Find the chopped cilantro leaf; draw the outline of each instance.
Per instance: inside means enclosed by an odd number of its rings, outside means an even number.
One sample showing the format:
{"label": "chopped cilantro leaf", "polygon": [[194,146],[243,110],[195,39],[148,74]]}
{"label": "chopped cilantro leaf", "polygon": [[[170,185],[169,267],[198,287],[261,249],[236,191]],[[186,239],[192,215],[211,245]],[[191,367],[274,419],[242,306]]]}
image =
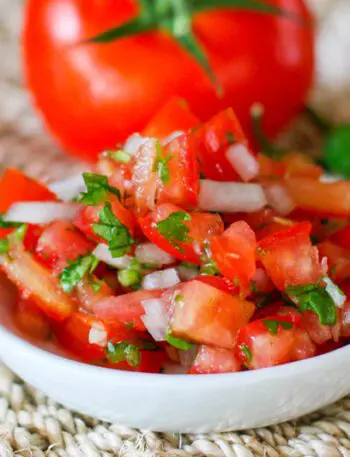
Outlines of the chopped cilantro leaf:
{"label": "chopped cilantro leaf", "polygon": [[0,240],[0,254],[4,254],[8,253],[8,252],[10,248],[10,244],[7,238],[5,238]]}
{"label": "chopped cilantro leaf", "polygon": [[84,181],[88,192],[83,192],[77,199],[78,202],[88,206],[93,206],[98,205],[106,201],[108,197],[108,193],[112,194],[116,196],[120,199],[120,191],[116,188],[109,185],[107,176],[90,173],[83,173]]}
{"label": "chopped cilantro leaf", "polygon": [[172,336],[171,330],[168,327],[165,338],[168,343],[176,348],[180,350],[186,350],[190,349],[193,345],[193,344],[186,341],[182,339]]}
{"label": "chopped cilantro leaf", "polygon": [[79,257],[75,260],[70,263],[62,272],[59,276],[60,284],[61,288],[67,293],[72,292],[73,288],[87,275],[91,275],[97,266],[99,262],[97,258],[94,255],[90,254],[88,255]]}
{"label": "chopped cilantro leaf", "polygon": [[170,181],[170,172],[168,164],[170,160],[172,160],[173,156],[168,156],[164,157],[163,154],[163,149],[159,141],[157,141],[156,146],[157,152],[157,156],[154,167],[163,184],[167,185]]}
{"label": "chopped cilantro leaf", "polygon": [[133,286],[137,284],[140,284],[141,278],[141,274],[139,270],[132,268],[128,268],[118,272],[118,279],[120,283],[123,287],[128,287]]}
{"label": "chopped cilantro leaf", "polygon": [[0,214],[0,228],[3,229],[16,228],[22,225],[21,223],[17,222],[13,222],[7,221],[4,219],[4,215]]}
{"label": "chopped cilantro leaf", "polygon": [[226,137],[230,145],[231,143],[231,145],[234,144],[236,141],[234,135],[233,136],[232,132],[227,131],[226,133]]}
{"label": "chopped cilantro leaf", "polygon": [[238,347],[241,349],[241,350],[245,355],[248,361],[251,361],[252,359],[252,354],[251,350],[245,345],[243,344]]}
{"label": "chopped cilantro leaf", "polygon": [[306,293],[297,297],[297,300],[301,311],[304,312],[307,310],[311,310],[319,316],[320,322],[322,325],[333,326],[336,324],[337,319],[337,315],[336,306],[333,300],[324,288],[319,288]]}
{"label": "chopped cilantro leaf", "polygon": [[264,319],[263,322],[266,328],[267,328],[271,335],[276,335],[278,331],[280,325],[283,329],[288,330],[292,329],[293,325],[292,323],[284,321],[283,320],[279,321],[272,319]]}
{"label": "chopped cilantro leaf", "polygon": [[292,286],[288,286],[286,290],[286,291],[288,295],[297,297],[305,293],[309,292],[318,288],[320,284],[320,280],[318,283],[305,285]]}
{"label": "chopped cilantro leaf", "polygon": [[186,242],[190,241],[188,234],[190,230],[188,226],[183,222],[191,220],[191,216],[187,213],[182,211],[177,211],[168,216],[167,218],[157,223],[156,227],[159,233],[163,236],[168,239],[171,244],[177,249],[181,251],[181,248],[178,244],[178,242]]}
{"label": "chopped cilantro leaf", "polygon": [[122,224],[113,213],[110,202],[106,202],[104,207],[99,214],[99,222],[93,225],[93,230],[96,235],[107,241],[112,257],[120,257],[129,252],[131,245],[135,243],[127,227]]}
{"label": "chopped cilantro leaf", "polygon": [[214,260],[213,259],[209,259],[206,257],[202,257],[201,259],[203,262],[202,266],[200,270],[200,274],[207,275],[214,275],[214,276],[219,274],[219,271]]}
{"label": "chopped cilantro leaf", "polygon": [[124,361],[126,361],[130,366],[135,367],[139,367],[141,360],[141,353],[139,347],[133,344],[126,342],[122,342],[114,344],[110,342],[108,342],[106,350],[106,355],[108,359],[111,363],[118,363]]}

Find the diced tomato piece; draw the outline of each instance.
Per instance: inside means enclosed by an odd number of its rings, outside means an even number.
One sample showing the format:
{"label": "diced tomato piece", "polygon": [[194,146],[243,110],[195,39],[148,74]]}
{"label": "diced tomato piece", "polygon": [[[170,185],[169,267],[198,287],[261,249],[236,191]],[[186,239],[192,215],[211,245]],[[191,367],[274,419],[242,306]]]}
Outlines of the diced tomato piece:
{"label": "diced tomato piece", "polygon": [[314,355],[320,355],[328,353],[338,349],[342,347],[346,344],[346,341],[344,340],[339,340],[338,342],[332,341],[328,341],[325,343],[321,345],[318,345],[316,349],[316,354]]}
{"label": "diced tomato piece", "polygon": [[301,328],[303,328],[309,335],[312,341],[318,345],[323,344],[333,338],[332,327],[323,325],[320,322],[318,315],[313,312],[309,310],[302,314],[301,324]]}
{"label": "diced tomato piece", "polygon": [[6,238],[13,230],[12,228],[8,229],[0,228],[0,239]]}
{"label": "diced tomato piece", "polygon": [[265,154],[259,153],[257,158],[259,165],[259,177],[262,179],[281,178],[285,175],[286,165],[281,161],[276,161],[266,156]]}
{"label": "diced tomato piece", "polygon": [[145,326],[141,319],[145,312],[141,302],[146,300],[159,298],[162,294],[162,290],[144,290],[122,295],[117,297],[113,296],[108,297],[98,302],[93,306],[93,310],[97,317],[108,323],[120,323],[131,327],[136,330],[145,331]]}
{"label": "diced tomato piece", "polygon": [[315,345],[307,332],[300,328],[295,329],[295,340],[291,356],[293,361],[302,360],[310,358],[316,355],[317,349],[316,345]]}
{"label": "diced tomato piece", "polygon": [[120,192],[121,196],[121,201],[123,205],[128,208],[132,206],[134,202],[133,197],[132,169],[130,163],[126,164],[116,164],[116,166],[112,173],[109,177],[109,184],[113,187],[117,188]]}
{"label": "diced tomato piece", "polygon": [[157,230],[157,224],[166,219],[174,213],[184,211],[180,208],[170,204],[164,204],[157,207],[156,211],[143,218],[139,218],[139,223],[142,230],[146,237],[155,244],[166,252],[172,255],[177,259],[193,263],[199,264],[201,255],[202,254],[206,244],[208,244],[213,236],[219,235],[223,232],[224,228],[222,220],[219,215],[207,213],[185,213],[191,219],[183,221],[183,225],[189,229],[187,235],[188,241],[183,242],[179,241],[171,242]]}
{"label": "diced tomato piece", "polygon": [[173,97],[165,103],[149,122],[143,131],[143,136],[153,137],[161,139],[167,137],[176,131],[186,131],[199,125],[200,121],[191,111],[188,104],[185,100],[175,97]]}
{"label": "diced tomato piece", "polygon": [[56,271],[60,271],[67,266],[69,260],[74,260],[81,256],[91,253],[95,245],[85,238],[74,226],[70,221],[56,221],[45,227],[38,241],[36,249],[36,255],[40,260],[43,263]]}
{"label": "diced tomato piece", "polygon": [[76,291],[77,297],[80,303],[84,309],[91,312],[95,304],[106,298],[111,296],[113,294],[113,290],[103,281],[99,282],[99,289],[96,291],[92,288],[91,283],[98,280],[93,276],[89,281],[85,279],[79,282],[76,287]]}
{"label": "diced tomato piece", "polygon": [[335,232],[329,237],[329,240],[334,243],[341,247],[349,250],[350,252],[350,225],[346,225],[346,226]]}
{"label": "diced tomato piece", "polygon": [[226,157],[226,153],[228,148],[233,141],[238,144],[242,144],[248,146],[247,140],[243,132],[240,124],[236,116],[231,108],[229,108],[213,117],[213,118],[198,128],[192,134],[192,140],[200,162],[200,168],[206,179],[211,179],[217,181],[235,181],[240,180],[232,165]]}
{"label": "diced tomato piece", "polygon": [[296,203],[299,208],[324,216],[345,217],[350,216],[350,181],[342,181],[327,183],[316,180],[312,178],[296,177],[292,177],[285,181],[289,192],[292,198]]}
{"label": "diced tomato piece", "polygon": [[288,229],[281,232],[277,232],[261,240],[258,245],[258,251],[259,257],[267,272],[278,289],[284,291],[288,286],[299,285],[313,284],[318,282],[323,274],[317,248],[312,245],[310,239],[311,224],[306,222],[292,226]]}
{"label": "diced tomato piece", "polygon": [[[43,230],[42,227],[35,225],[31,224],[27,224],[27,228],[23,242],[25,250],[30,252],[34,252],[36,248],[39,237],[40,237]],[[6,237],[11,233],[12,233],[14,229],[13,228],[5,229],[1,229],[0,227],[0,239],[2,239]]]}
{"label": "diced tomato piece", "polygon": [[1,267],[10,280],[15,284],[22,293],[24,298],[29,298],[34,301],[41,310],[50,317],[57,320],[62,320],[68,317],[74,311],[75,305],[73,299],[60,288],[56,280],[45,267],[33,259],[32,255],[19,248],[10,253],[10,257],[4,256]]}
{"label": "diced tomato piece", "polygon": [[[279,316],[274,316],[259,320],[250,323],[239,332],[237,343],[237,355],[244,365],[251,369],[264,368],[282,364],[309,357],[315,354],[315,347],[307,335],[290,322],[288,328],[283,324],[284,320]],[[278,324],[277,329],[270,326],[272,321]]]}
{"label": "diced tomato piece", "polygon": [[208,275],[198,275],[198,276],[194,278],[194,280],[201,281],[209,285],[229,294],[236,295],[239,293],[239,289],[235,283],[224,277]]}
{"label": "diced tomato piece", "polygon": [[165,166],[169,169],[169,175],[162,182],[159,188],[157,196],[157,204],[168,203],[181,206],[182,208],[191,209],[196,207],[199,193],[199,172],[198,163],[195,149],[191,146],[188,133],[172,139],[167,145],[162,148],[162,154],[163,160],[168,160]]}
{"label": "diced tomato piece", "polygon": [[[93,225],[99,222],[100,217],[99,214],[104,207],[104,205],[98,205],[96,206],[87,206],[82,209],[74,222],[75,226],[89,237],[97,241],[104,242],[106,241],[100,239],[93,231]],[[118,199],[116,199],[110,202],[112,211],[115,216],[129,231],[132,236],[134,235],[136,227],[137,222],[135,217],[132,212],[121,204]]]}
{"label": "diced tomato piece", "polygon": [[21,202],[42,201],[56,201],[57,199],[56,195],[47,188],[47,187],[27,176],[18,170],[13,168],[8,168],[0,180],[0,213],[4,213],[15,203]]}
{"label": "diced tomato piece", "polygon": [[249,294],[250,290],[250,283],[256,272],[256,240],[254,232],[245,221],[240,221],[232,224],[222,235],[214,237],[211,242],[211,250],[214,261],[220,272],[227,278],[237,282],[241,292]]}
{"label": "diced tomato piece", "polygon": [[160,178],[155,170],[158,156],[157,144],[155,140],[150,140],[143,144],[139,149],[134,157],[132,165],[133,167],[132,178],[134,197],[135,210],[137,215],[142,216],[146,214],[149,210],[154,208],[156,203],[157,193],[161,183]]}
{"label": "diced tomato piece", "polygon": [[44,341],[48,339],[51,333],[50,325],[49,321],[43,312],[31,301],[22,299],[18,303],[15,318],[16,323],[23,332],[30,337]]}
{"label": "diced tomato piece", "polygon": [[344,248],[333,243],[329,241],[325,241],[318,244],[319,253],[321,257],[326,257],[327,259],[329,270],[329,275],[334,281],[338,283],[350,277],[350,250]]}
{"label": "diced tomato piece", "polygon": [[172,302],[172,314],[170,322],[171,332],[177,337],[203,344],[231,349],[234,347],[239,329],[246,325],[253,314],[255,307],[253,303],[249,302],[228,294],[216,288],[197,280],[192,280],[177,287]]}
{"label": "diced tomato piece", "polygon": [[312,162],[309,156],[301,153],[296,152],[292,152],[283,157],[283,162],[285,166],[285,171],[284,175],[287,179],[292,176],[305,177],[317,179],[323,174],[323,169],[319,166]]}
{"label": "diced tomato piece", "polygon": [[240,364],[235,355],[234,351],[232,350],[201,345],[198,350],[196,358],[188,374],[215,374],[222,373],[235,372],[240,371]]}

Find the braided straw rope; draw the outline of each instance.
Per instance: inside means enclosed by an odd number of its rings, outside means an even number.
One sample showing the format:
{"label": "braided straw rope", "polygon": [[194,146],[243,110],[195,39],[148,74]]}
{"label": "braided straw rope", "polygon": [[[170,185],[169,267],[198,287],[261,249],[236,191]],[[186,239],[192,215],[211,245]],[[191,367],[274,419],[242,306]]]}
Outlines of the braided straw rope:
{"label": "braided straw rope", "polygon": [[[0,457],[107,457],[111,456],[130,457],[180,457],[201,456],[224,457],[276,457],[280,456],[295,457],[350,457],[350,397],[344,399],[336,404],[296,422],[291,422],[271,427],[237,433],[173,435],[134,430],[118,425],[100,422],[69,411],[21,381],[0,362]],[[18,79],[18,34],[20,23],[22,0],[0,0],[0,53],[1,57],[0,88],[0,171],[8,165],[16,166],[23,169],[28,173],[43,180],[58,179],[81,169],[81,164],[62,155],[44,135],[39,120],[32,115],[26,95]],[[315,146],[315,137],[311,129],[302,122],[297,131],[297,146],[307,149]],[[310,0],[323,14],[340,2],[350,0]]]}

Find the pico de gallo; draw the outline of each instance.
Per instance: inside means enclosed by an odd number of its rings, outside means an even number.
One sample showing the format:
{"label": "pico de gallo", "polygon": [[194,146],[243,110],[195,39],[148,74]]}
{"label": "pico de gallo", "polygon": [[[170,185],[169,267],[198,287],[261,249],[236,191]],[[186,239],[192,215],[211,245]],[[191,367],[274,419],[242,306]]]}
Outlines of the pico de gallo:
{"label": "pico de gallo", "polygon": [[203,124],[181,104],[181,116],[176,111],[180,105],[172,102],[175,112],[167,111],[167,118],[157,115],[146,128],[153,135],[134,134],[123,144],[102,153],[95,170],[48,187],[13,169],[8,169],[0,181],[0,262],[3,273],[18,287],[18,303],[13,316],[17,326],[32,338],[54,342],[69,355],[83,362],[114,369],[156,373],[169,372],[196,374],[226,373],[270,367],[316,356],[345,345],[350,335],[350,182],[326,179],[321,168],[302,153],[278,150],[263,139],[259,153],[252,150],[232,109],[225,110]]}

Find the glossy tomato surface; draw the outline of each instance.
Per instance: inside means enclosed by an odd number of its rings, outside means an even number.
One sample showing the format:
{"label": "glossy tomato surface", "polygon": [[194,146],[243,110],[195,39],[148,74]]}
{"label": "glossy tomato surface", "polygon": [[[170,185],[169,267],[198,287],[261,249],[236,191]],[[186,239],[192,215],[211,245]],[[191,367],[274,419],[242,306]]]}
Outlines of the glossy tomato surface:
{"label": "glossy tomato surface", "polygon": [[261,102],[266,108],[266,131],[274,135],[300,111],[313,78],[314,56],[314,34],[310,16],[303,0],[268,0],[274,5],[297,13],[301,20],[252,12],[216,9],[198,14],[194,17],[193,27],[195,35],[205,51],[215,74],[223,89],[223,97],[219,97],[208,76],[195,60],[163,31],[148,33],[105,44],[84,44],[84,40],[133,18],[138,13],[138,2],[131,0],[29,0],[27,4],[23,39],[24,65],[27,83],[37,107],[50,131],[67,150],[86,159],[94,159],[101,150],[112,147],[135,131],[142,131],[153,115],[174,95],[187,100],[193,113],[204,121],[221,109],[233,106],[248,136],[252,137],[249,111],[252,103]]}

